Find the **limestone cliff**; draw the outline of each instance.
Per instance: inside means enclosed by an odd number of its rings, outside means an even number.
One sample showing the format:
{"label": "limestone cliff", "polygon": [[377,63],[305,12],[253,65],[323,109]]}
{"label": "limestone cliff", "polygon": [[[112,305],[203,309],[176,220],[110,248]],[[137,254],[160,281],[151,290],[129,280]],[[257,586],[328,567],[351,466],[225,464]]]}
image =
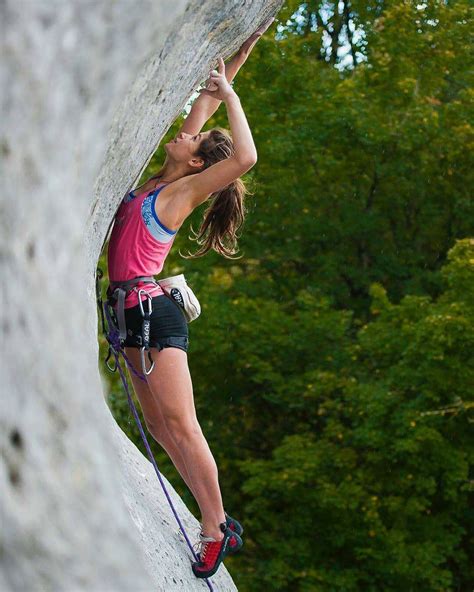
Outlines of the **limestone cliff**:
{"label": "limestone cliff", "polygon": [[[1,160],[3,172],[1,228],[2,277],[1,336],[2,403],[0,412],[1,472],[1,591],[35,592],[50,590],[101,592],[134,592],[208,589],[204,580],[195,579],[190,568],[191,557],[151,465],[118,427],[105,402],[98,370],[94,273],[99,253],[119,201],[136,181],[166,131],[220,53],[226,59],[265,18],[278,12],[281,1],[167,0],[5,0],[0,5],[2,28],[2,101]],[[189,535],[193,541],[199,524],[168,486]],[[224,565],[212,579],[215,591],[236,589]]]}

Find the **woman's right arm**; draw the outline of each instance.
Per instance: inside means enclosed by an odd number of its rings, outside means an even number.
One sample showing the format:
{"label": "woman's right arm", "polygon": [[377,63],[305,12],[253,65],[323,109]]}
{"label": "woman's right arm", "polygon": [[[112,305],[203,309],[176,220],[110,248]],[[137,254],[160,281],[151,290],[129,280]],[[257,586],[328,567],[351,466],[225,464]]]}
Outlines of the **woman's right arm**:
{"label": "woman's right arm", "polygon": [[246,116],[241,105],[238,95],[234,91],[226,98],[226,105],[229,122],[231,129],[233,142],[235,150],[234,156],[240,161],[247,164],[250,163],[254,164],[257,160],[257,153],[256,149]]}

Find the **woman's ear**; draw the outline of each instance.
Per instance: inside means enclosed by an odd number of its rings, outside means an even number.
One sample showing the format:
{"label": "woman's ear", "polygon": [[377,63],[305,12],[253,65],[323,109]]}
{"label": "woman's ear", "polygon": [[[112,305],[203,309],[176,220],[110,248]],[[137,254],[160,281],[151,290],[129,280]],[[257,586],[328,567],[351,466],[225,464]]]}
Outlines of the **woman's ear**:
{"label": "woman's ear", "polygon": [[188,164],[191,166],[191,167],[200,169],[204,165],[204,161],[202,158],[198,157],[190,160]]}

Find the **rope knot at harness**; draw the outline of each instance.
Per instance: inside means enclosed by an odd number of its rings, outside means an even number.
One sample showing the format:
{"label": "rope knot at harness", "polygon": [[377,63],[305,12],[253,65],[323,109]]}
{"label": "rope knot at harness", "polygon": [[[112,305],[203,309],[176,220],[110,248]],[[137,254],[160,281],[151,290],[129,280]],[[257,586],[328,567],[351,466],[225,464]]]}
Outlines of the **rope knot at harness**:
{"label": "rope knot at harness", "polygon": [[111,331],[106,337],[106,338],[108,342],[117,352],[120,350],[122,343],[118,331]]}

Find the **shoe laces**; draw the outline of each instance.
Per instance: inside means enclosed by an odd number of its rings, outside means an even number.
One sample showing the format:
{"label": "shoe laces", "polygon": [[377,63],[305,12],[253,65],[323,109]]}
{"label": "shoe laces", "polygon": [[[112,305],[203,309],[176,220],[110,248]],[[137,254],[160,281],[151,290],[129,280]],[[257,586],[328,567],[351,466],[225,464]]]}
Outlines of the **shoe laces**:
{"label": "shoe laces", "polygon": [[[217,541],[214,537],[205,536],[202,531],[199,534],[199,541],[192,547],[195,549],[196,555],[199,551],[199,554],[200,561],[204,563],[207,559],[207,563],[213,562],[217,556],[220,549],[220,546],[224,539]],[[213,545],[212,543],[219,543]]]}

